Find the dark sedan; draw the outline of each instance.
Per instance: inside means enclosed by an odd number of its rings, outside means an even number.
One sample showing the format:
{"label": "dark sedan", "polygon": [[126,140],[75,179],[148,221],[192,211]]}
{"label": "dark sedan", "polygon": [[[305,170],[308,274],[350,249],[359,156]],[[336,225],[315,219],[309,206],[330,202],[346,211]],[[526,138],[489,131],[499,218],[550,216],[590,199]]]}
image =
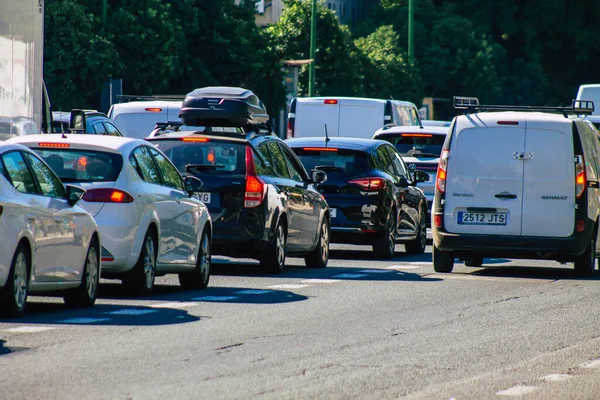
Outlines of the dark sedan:
{"label": "dark sedan", "polygon": [[426,182],[429,178],[428,173],[418,170],[413,172],[409,171],[397,150],[388,142],[380,140],[339,137],[327,139],[320,137],[288,139],[286,142],[298,156],[307,170],[317,169],[327,172],[327,181],[319,184],[318,189],[324,196],[330,208],[331,220],[331,242],[364,245],[372,245],[374,253],[380,258],[390,258],[394,256],[396,243],[404,243],[407,253],[415,254],[423,253],[426,245],[427,219],[427,202],[422,190],[416,187],[417,182]]}

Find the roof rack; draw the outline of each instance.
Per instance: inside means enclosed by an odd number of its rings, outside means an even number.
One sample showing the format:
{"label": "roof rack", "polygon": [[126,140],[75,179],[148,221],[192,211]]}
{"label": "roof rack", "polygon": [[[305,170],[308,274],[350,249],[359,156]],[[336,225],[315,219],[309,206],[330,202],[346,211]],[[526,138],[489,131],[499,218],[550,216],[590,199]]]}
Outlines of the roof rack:
{"label": "roof rack", "polygon": [[123,103],[133,101],[161,100],[170,101],[182,101],[185,97],[185,95],[117,95],[116,97]]}
{"label": "roof rack", "polygon": [[594,102],[587,100],[573,100],[571,107],[559,106],[530,106],[508,105],[480,105],[477,97],[472,97],[454,96],[453,101],[453,105],[455,109],[461,109],[466,110],[465,114],[481,111],[497,110],[504,111],[537,111],[562,113],[566,118],[569,114],[580,115],[589,115],[593,113],[594,109]]}

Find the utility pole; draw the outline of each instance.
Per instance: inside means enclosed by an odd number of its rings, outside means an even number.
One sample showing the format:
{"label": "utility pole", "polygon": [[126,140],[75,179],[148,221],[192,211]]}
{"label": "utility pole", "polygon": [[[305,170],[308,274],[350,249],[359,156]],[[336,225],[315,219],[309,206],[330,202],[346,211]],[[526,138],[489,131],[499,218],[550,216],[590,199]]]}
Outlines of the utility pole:
{"label": "utility pole", "polygon": [[310,97],[314,96],[315,72],[316,33],[316,0],[312,0],[311,15],[310,45],[310,57],[312,61],[309,65],[309,75],[308,96]]}
{"label": "utility pole", "polygon": [[413,64],[414,58],[414,42],[413,37],[414,5],[414,0],[408,0],[408,55],[409,63]]}

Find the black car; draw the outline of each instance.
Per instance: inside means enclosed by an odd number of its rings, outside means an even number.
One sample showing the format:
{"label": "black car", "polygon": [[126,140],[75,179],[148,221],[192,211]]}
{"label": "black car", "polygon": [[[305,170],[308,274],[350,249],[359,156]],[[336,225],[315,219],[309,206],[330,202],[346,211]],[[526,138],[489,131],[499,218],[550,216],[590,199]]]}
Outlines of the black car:
{"label": "black car", "polygon": [[198,196],[207,206],[211,215],[214,227],[212,242],[213,253],[233,257],[248,257],[260,260],[261,266],[269,272],[278,273],[283,269],[286,255],[300,255],[305,257],[306,265],[312,267],[325,267],[328,262],[329,251],[330,221],[329,209],[323,197],[314,187],[326,180],[326,173],[314,169],[309,175],[296,155],[284,142],[268,130],[256,128],[222,127],[199,128],[195,131],[180,131],[165,128],[163,133],[159,130],[148,140],[162,150],[171,160],[182,174],[196,176],[205,183]]}
{"label": "black car", "polygon": [[327,181],[317,186],[330,206],[332,242],[362,245],[372,245],[375,254],[381,258],[390,258],[394,256],[396,243],[404,243],[407,253],[416,254],[423,253],[426,245],[427,221],[427,202],[422,190],[416,187],[417,182],[427,181],[429,177],[427,173],[419,170],[413,172],[409,171],[396,149],[388,142],[381,140],[338,137],[328,139],[320,137],[289,139],[285,142],[293,149],[307,169],[317,169],[327,172]]}

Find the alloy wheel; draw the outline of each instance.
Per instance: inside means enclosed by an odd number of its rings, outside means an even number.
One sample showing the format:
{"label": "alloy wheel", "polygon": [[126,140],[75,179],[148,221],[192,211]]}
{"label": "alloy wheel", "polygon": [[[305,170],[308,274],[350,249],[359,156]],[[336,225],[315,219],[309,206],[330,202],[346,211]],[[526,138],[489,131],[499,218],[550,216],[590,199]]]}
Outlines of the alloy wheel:
{"label": "alloy wheel", "polygon": [[151,236],[147,236],[145,245],[144,264],[144,271],[146,287],[149,289],[153,287],[155,276],[155,254],[154,243]]}
{"label": "alloy wheel", "polygon": [[283,265],[285,257],[285,237],[284,233],[283,228],[280,224],[277,229],[276,236],[276,243],[277,257],[278,265]]}
{"label": "alloy wheel", "polygon": [[207,281],[209,278],[211,262],[210,261],[211,257],[209,240],[208,235],[204,234],[201,245],[201,271],[203,281]]}
{"label": "alloy wheel", "polygon": [[86,285],[87,293],[90,299],[92,299],[95,297],[98,285],[98,262],[97,251],[95,247],[91,247],[86,260]]}
{"label": "alloy wheel", "polygon": [[18,308],[22,308],[26,302],[27,294],[27,260],[25,254],[21,251],[17,256],[13,277],[14,281],[14,293],[15,303]]}
{"label": "alloy wheel", "polygon": [[321,233],[320,237],[321,237],[320,243],[321,249],[321,256],[323,261],[324,261],[328,260],[329,248],[329,227],[327,223],[323,222],[321,229]]}

